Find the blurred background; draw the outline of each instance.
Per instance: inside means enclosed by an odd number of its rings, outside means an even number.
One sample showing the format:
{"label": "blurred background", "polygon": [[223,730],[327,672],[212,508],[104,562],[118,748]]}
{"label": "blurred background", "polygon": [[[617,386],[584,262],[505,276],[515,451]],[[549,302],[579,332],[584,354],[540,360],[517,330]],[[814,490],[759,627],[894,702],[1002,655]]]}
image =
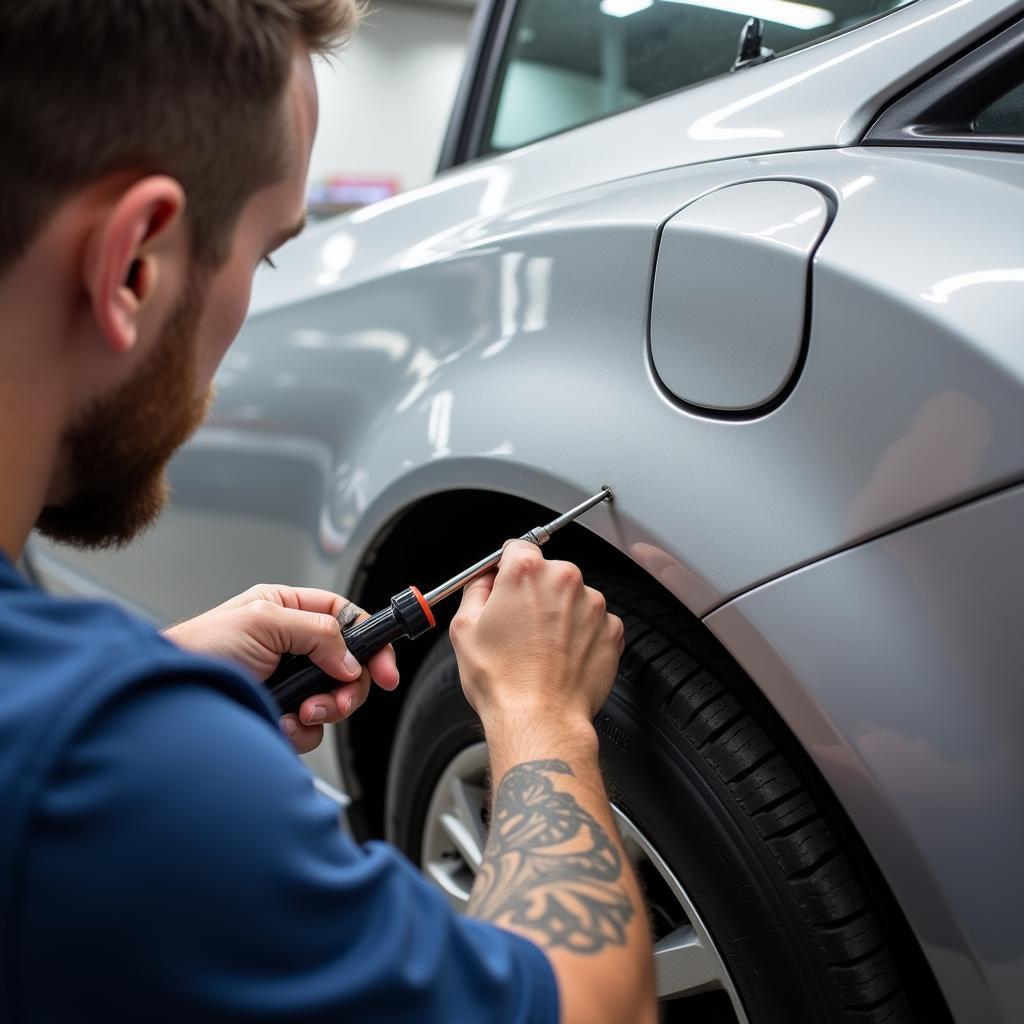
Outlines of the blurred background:
{"label": "blurred background", "polygon": [[434,176],[441,144],[465,60],[468,31],[477,0],[371,0],[370,10],[350,46],[330,61],[317,61],[316,69],[320,98],[320,126],[312,154],[309,187],[309,209],[311,220],[360,206],[424,184]]}

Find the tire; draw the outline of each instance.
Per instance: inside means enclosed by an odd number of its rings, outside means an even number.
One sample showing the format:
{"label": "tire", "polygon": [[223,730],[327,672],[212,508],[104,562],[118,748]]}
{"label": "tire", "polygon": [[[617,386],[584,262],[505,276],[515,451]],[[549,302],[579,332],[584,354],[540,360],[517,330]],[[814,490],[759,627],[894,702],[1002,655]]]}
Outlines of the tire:
{"label": "tire", "polygon": [[[626,625],[626,647],[612,695],[597,720],[603,769],[613,804],[668,868],[690,903],[679,903],[662,878],[638,861],[651,909],[656,944],[683,921],[708,933],[730,993],[685,990],[664,1007],[665,1020],[713,1024],[799,1024],[907,1024],[914,1021],[866,883],[854,870],[859,854],[848,854],[839,838],[846,828],[827,791],[751,684],[700,625],[665,597],[622,580],[591,580]],[[451,644],[443,638],[423,662],[403,708],[389,767],[386,814],[388,837],[422,867],[428,806],[449,764],[483,738],[479,722],[463,697]]]}

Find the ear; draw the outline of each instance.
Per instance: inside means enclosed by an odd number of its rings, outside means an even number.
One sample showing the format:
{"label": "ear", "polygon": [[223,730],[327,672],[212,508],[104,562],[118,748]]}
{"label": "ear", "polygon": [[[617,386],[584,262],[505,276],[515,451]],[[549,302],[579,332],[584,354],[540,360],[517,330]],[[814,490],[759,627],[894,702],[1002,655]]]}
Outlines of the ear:
{"label": "ear", "polygon": [[178,236],[183,226],[185,195],[182,186],[171,177],[153,175],[139,180],[123,192],[96,227],[88,244],[84,278],[96,323],[109,347],[118,353],[130,350],[137,342],[140,311],[155,294],[168,261],[178,258],[186,250]]}

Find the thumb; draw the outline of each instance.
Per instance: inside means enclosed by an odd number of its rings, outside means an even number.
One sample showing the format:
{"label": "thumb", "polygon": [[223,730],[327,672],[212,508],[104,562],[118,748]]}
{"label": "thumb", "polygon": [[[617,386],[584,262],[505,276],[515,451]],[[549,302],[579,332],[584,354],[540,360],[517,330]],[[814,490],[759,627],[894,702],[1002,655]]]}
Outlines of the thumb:
{"label": "thumb", "polygon": [[492,591],[497,572],[492,571],[470,582],[464,589],[458,616],[467,619],[475,621],[482,612]]}
{"label": "thumb", "polygon": [[256,602],[245,607],[251,618],[249,630],[251,636],[275,654],[306,654],[314,664],[330,676],[341,681],[349,681],[360,677],[362,669],[355,660],[349,656],[342,639],[338,621],[332,615],[282,607],[268,602]]}

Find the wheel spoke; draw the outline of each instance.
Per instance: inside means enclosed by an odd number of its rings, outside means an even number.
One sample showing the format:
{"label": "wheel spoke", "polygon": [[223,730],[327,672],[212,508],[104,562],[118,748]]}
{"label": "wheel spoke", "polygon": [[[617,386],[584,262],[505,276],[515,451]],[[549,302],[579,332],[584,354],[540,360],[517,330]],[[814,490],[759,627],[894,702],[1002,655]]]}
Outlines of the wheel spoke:
{"label": "wheel spoke", "polygon": [[486,799],[485,788],[464,779],[456,779],[452,786],[452,796],[455,812],[474,842],[475,858],[467,855],[467,861],[475,874],[479,869],[486,840],[486,831],[484,827],[482,814]]}
{"label": "wheel spoke", "polygon": [[460,817],[454,813],[446,813],[441,816],[440,822],[445,832],[455,846],[457,850],[474,874],[478,871],[482,860],[482,853],[481,848],[476,838]]}
{"label": "wheel spoke", "polygon": [[457,910],[465,911],[475,876],[480,867],[486,835],[482,815],[485,797],[486,747],[482,742],[460,752],[442,774],[427,810],[426,826],[422,843],[421,863],[426,874],[440,887]]}
{"label": "wheel spoke", "polygon": [[455,877],[459,866],[456,862],[448,864],[434,861],[427,864],[424,869],[433,882],[442,890],[452,906],[458,912],[464,912],[468,901],[468,895]]}
{"label": "wheel spoke", "polygon": [[710,989],[724,987],[719,960],[712,950],[705,946],[692,926],[684,925],[663,938],[654,946],[654,956],[658,997],[663,999],[693,994]]}

